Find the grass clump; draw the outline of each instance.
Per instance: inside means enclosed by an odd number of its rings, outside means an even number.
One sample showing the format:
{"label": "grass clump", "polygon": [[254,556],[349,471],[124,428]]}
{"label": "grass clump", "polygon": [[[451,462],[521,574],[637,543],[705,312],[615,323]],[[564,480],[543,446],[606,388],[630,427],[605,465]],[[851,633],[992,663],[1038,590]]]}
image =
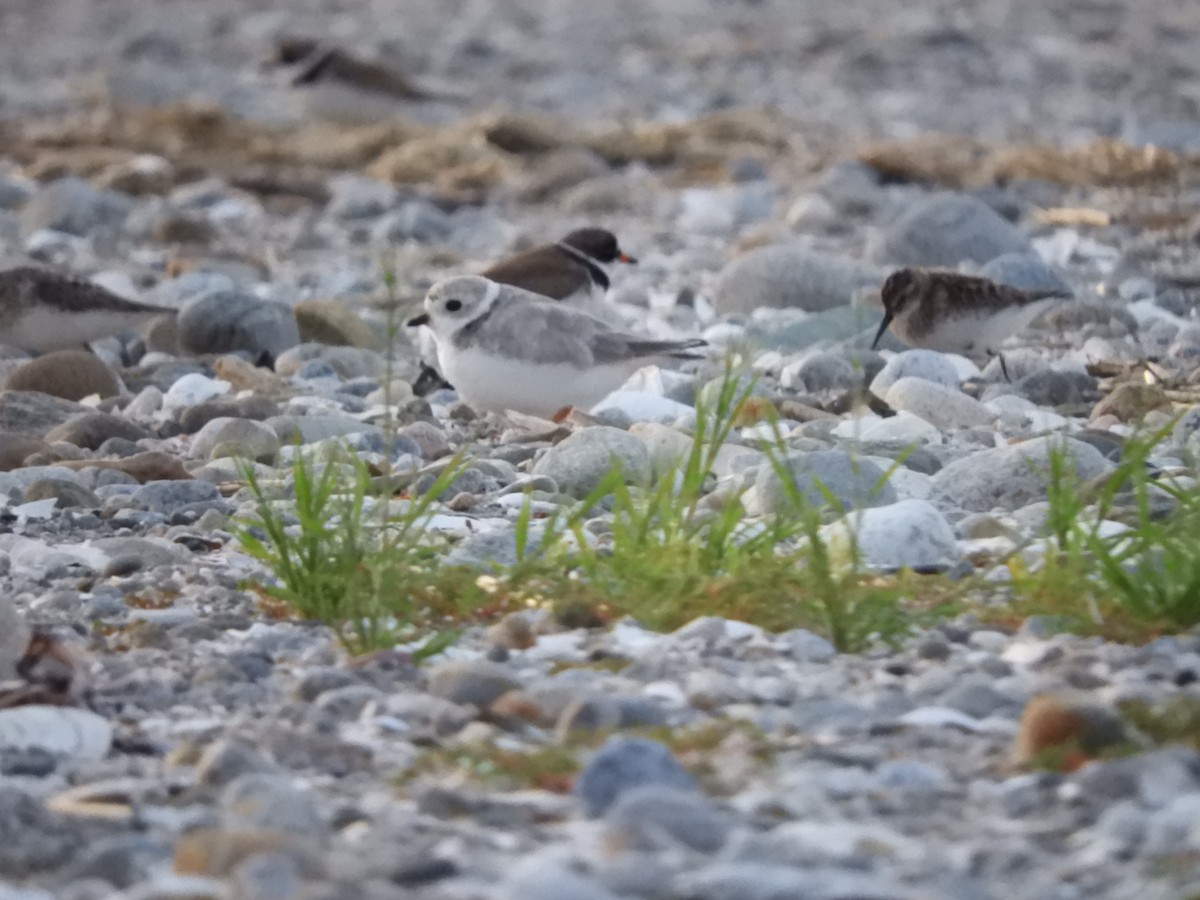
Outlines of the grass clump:
{"label": "grass clump", "polygon": [[[697,404],[695,433],[686,453],[648,488],[630,485],[616,468],[571,514],[548,526],[574,538],[572,552],[558,561],[571,575],[554,586],[557,604],[577,611],[580,607],[600,609],[605,617],[627,613],[653,629],[672,630],[699,616],[714,615],[747,621],[774,632],[803,626],[825,635],[841,650],[858,650],[877,639],[897,640],[913,623],[900,604],[901,592],[888,581],[863,572],[854,543],[836,559],[821,529],[830,513],[841,508],[830,495],[828,507],[813,504],[799,490],[782,462],[786,447],[779,436],[765,447],[766,460],[778,470],[785,494],[781,509],[750,522],[741,503],[745,488],[715,492],[710,479],[723,447],[753,396],[753,388],[727,370],[711,405]],[[599,535],[588,530],[593,510],[607,505],[609,513]]]}
{"label": "grass clump", "polygon": [[1045,614],[1062,622],[1065,630],[1093,633],[1120,640],[1142,640],[1200,625],[1200,495],[1193,486],[1160,478],[1148,461],[1155,447],[1171,432],[1169,428],[1129,438],[1115,470],[1098,484],[1080,484],[1066,448],[1051,453],[1047,473],[1048,501],[1047,535],[1040,560],[1032,565],[1013,560],[1014,609],[1024,614]]}
{"label": "grass clump", "polygon": [[436,511],[436,501],[464,469],[461,459],[446,465],[427,490],[393,503],[389,492],[377,498],[374,480],[367,465],[350,451],[331,451],[318,461],[297,452],[290,463],[295,503],[286,504],[270,498],[270,492],[248,468],[245,477],[256,504],[256,517],[243,523],[237,535],[244,550],[275,573],[277,583],[259,587],[264,595],[284,603],[303,618],[327,622],[350,653],[359,654],[391,646],[431,630],[436,634],[417,653],[432,653],[444,646],[449,636],[443,631],[464,592],[449,573],[438,570],[443,546],[429,536],[428,526]]}

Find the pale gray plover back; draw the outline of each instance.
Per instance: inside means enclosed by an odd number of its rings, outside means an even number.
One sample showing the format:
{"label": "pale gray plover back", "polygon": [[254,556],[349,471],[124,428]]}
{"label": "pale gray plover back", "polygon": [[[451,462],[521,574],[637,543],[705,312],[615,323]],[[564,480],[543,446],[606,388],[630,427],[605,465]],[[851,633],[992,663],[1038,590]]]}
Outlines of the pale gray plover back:
{"label": "pale gray plover back", "polygon": [[520,289],[478,276],[459,276],[434,284],[425,300],[425,313],[410,320],[409,325],[429,325],[436,339],[439,363],[464,400],[483,409],[508,410],[550,418],[568,408],[588,409],[620,387],[638,369],[654,363],[704,358],[694,351],[707,345],[703,340],[658,340],[624,333],[583,312]]}
{"label": "pale gray plover back", "polygon": [[95,340],[141,329],[157,316],[176,313],[174,309],[137,303],[123,298],[104,288],[86,280],[31,266],[24,266],[0,271],[0,343],[36,353],[82,347]]}

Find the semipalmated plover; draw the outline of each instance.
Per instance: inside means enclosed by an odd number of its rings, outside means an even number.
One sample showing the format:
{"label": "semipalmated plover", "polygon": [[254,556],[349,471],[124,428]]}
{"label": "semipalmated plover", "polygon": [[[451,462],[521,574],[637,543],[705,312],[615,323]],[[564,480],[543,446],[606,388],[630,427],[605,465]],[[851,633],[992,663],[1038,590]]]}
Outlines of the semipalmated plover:
{"label": "semipalmated plover", "polygon": [[[606,229],[586,227],[572,231],[559,241],[533,247],[496,263],[479,273],[482,277],[538,295],[540,299],[561,301],[595,317],[606,320],[605,300],[611,281],[606,267],[614,263],[637,264],[637,259],[623,252],[615,235]],[[421,394],[443,383],[433,364],[432,346],[421,346],[421,354],[427,361],[414,384],[414,391]]]}
{"label": "semipalmated plover", "polygon": [[449,90],[438,90],[417,84],[400,72],[383,63],[357,57],[339,48],[311,38],[284,38],[278,42],[267,65],[278,67],[286,72],[290,85],[298,91],[309,114],[328,120],[358,123],[372,122],[395,117],[405,109],[405,104],[461,100],[461,95]]}
{"label": "semipalmated plover", "polygon": [[880,294],[885,313],[872,345],[876,346],[888,327],[900,341],[910,346],[967,356],[996,355],[1006,339],[1022,331],[1035,319],[1052,306],[1072,298],[1071,293],[1061,291],[1029,292],[981,278],[947,270],[906,268],[892,273],[883,284]]}
{"label": "semipalmated plover", "polygon": [[99,339],[141,329],[157,316],[176,314],[174,309],[137,303],[127,300],[92,282],[31,266],[0,271],[0,343],[37,353],[80,347]]}
{"label": "semipalmated plover", "polygon": [[480,408],[513,411],[550,418],[568,408],[588,409],[621,386],[638,368],[658,362],[704,358],[692,351],[707,345],[703,340],[656,340],[623,333],[585,313],[524,290],[479,276],[456,276],[433,285],[424,301],[425,312],[409,321],[409,326],[428,325],[433,332],[442,369],[465,401]]}

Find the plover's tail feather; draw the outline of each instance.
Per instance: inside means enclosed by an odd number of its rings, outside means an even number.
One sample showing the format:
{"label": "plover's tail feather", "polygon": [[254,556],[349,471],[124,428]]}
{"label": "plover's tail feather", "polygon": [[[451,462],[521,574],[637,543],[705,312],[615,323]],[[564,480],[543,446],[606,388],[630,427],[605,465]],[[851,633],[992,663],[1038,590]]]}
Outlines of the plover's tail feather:
{"label": "plover's tail feather", "polygon": [[703,359],[705,354],[690,352],[708,346],[707,342],[701,339],[675,340],[660,340],[638,339],[630,341],[628,345],[631,352],[641,356],[665,356],[678,359]]}

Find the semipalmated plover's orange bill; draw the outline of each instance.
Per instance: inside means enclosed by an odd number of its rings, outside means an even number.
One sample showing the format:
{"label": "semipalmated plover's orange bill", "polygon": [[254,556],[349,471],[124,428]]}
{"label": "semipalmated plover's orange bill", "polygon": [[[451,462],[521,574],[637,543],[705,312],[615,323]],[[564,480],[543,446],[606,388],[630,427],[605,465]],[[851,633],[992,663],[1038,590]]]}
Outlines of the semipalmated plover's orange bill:
{"label": "semipalmated plover's orange bill", "polygon": [[622,252],[617,257],[618,261],[625,264],[637,264],[638,262],[637,258],[628,255]]}
{"label": "semipalmated plover's orange bill", "polygon": [[874,350],[892,322],[893,317],[893,313],[889,311],[885,311],[882,321],[871,345],[871,349]]}
{"label": "semipalmated plover's orange bill", "polygon": [[408,327],[414,327],[425,326],[429,324],[430,318],[428,313],[423,313],[410,319],[406,323]]}

